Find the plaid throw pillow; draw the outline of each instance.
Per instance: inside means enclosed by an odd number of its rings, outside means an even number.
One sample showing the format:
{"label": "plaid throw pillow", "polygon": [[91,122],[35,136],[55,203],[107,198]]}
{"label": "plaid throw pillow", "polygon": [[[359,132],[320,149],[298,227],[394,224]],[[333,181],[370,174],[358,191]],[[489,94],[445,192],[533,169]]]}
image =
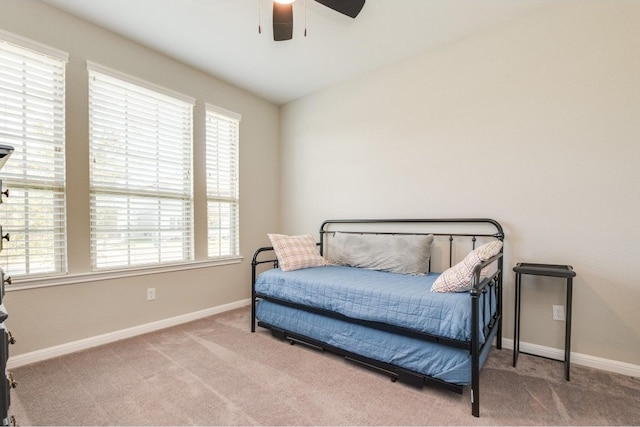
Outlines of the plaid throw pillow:
{"label": "plaid throw pillow", "polygon": [[278,260],[278,264],[283,272],[312,267],[324,266],[328,263],[320,254],[315,241],[312,235],[289,236],[278,234],[268,234]]}
{"label": "plaid throw pillow", "polygon": [[461,292],[470,290],[472,287],[471,281],[475,266],[491,258],[499,253],[503,245],[502,240],[495,240],[477,248],[467,255],[462,261],[448,269],[439,276],[434,283],[431,290],[433,292]]}

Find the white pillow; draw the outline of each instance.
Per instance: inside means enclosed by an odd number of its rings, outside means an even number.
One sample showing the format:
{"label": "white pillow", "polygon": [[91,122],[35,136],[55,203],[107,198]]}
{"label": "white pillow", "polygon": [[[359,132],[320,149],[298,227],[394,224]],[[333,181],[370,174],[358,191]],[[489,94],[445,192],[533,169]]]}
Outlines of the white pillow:
{"label": "white pillow", "polygon": [[434,283],[431,290],[433,292],[461,292],[470,290],[472,287],[471,281],[475,267],[482,262],[487,260],[499,253],[503,245],[502,240],[494,240],[479,247],[468,254],[462,261],[448,269],[439,276]]}
{"label": "white pillow", "polygon": [[329,262],[333,264],[364,268],[375,270],[414,275],[425,275],[428,271],[431,245],[434,239],[433,235],[395,235],[373,234],[356,234],[336,232],[329,244],[327,255]]}
{"label": "white pillow", "polygon": [[328,264],[326,260],[321,256],[315,241],[312,235],[304,235],[292,236],[277,234],[268,234],[278,260],[278,264],[282,271],[290,271],[305,268],[323,266]]}

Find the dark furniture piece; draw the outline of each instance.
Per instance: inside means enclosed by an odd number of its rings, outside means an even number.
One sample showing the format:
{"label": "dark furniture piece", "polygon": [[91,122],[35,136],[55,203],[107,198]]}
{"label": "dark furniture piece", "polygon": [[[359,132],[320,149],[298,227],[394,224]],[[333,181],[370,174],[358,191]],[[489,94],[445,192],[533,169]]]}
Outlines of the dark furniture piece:
{"label": "dark furniture piece", "polygon": [[[272,247],[263,247],[256,251],[252,260],[252,318],[251,331],[255,333],[256,321],[259,326],[270,330],[274,336],[292,343],[306,344],[312,348],[337,354],[351,361],[389,376],[393,380],[420,387],[427,383],[434,384],[462,393],[463,385],[444,381],[391,363],[378,360],[373,356],[365,356],[349,350],[268,323],[256,318],[256,311],[262,302],[279,305],[303,313],[312,313],[324,318],[336,319],[340,321],[419,340],[428,344],[461,351],[467,354],[469,365],[468,382],[471,386],[472,415],[479,417],[479,387],[480,369],[495,339],[497,349],[502,348],[502,294],[503,252],[476,266],[471,283],[472,289],[467,291],[471,314],[469,324],[469,340],[454,340],[446,337],[372,321],[348,317],[338,313],[284,300],[256,291],[256,283],[259,266],[277,268],[278,262],[274,255]],[[337,220],[325,221],[320,228],[320,254],[330,249],[330,236],[337,232],[349,232],[357,234],[432,234],[441,244],[438,250],[444,265],[448,254],[448,267],[456,263],[462,251],[466,253],[475,248],[477,238],[504,240],[504,233],[500,223],[490,219],[408,219],[398,220],[384,219],[380,220]],[[494,268],[486,277],[480,273],[485,267]],[[429,260],[429,272],[433,261]],[[401,231],[406,228],[411,231]],[[297,325],[291,325],[292,330]]]}
{"label": "dark furniture piece", "polygon": [[[9,356],[9,345],[15,343],[15,340],[8,329],[6,328],[5,321],[8,317],[8,313],[4,305],[5,284],[11,284],[11,278],[6,276],[0,266],[0,378],[0,421],[1,425],[16,425],[15,418],[9,414],[10,400],[10,390],[16,387],[16,383],[11,374],[7,369],[7,363]],[[2,144],[0,144],[0,167],[1,169],[14,151],[13,147]],[[0,224],[0,251],[3,251],[3,240],[9,241],[9,233],[4,233]],[[9,190],[2,189],[2,180],[0,180],[0,203],[3,203],[3,197],[9,197]]]}
{"label": "dark furniture piece", "polygon": [[520,324],[522,275],[525,274],[539,276],[566,278],[566,303],[565,350],[564,359],[565,377],[568,382],[570,379],[570,355],[571,333],[572,293],[572,282],[576,275],[571,265],[542,264],[528,263],[519,263],[512,269],[516,273],[515,286],[515,316],[514,339],[513,362],[513,367],[516,367],[518,357],[520,350]]}

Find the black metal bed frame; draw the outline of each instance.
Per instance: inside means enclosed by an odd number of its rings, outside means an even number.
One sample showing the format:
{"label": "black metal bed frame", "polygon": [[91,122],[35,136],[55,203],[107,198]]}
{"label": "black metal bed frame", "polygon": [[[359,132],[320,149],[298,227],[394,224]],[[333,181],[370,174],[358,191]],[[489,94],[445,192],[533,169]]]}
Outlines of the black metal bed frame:
{"label": "black metal bed frame", "polygon": [[[469,350],[471,357],[471,393],[472,415],[479,418],[479,391],[480,357],[496,339],[496,348],[502,349],[502,299],[503,255],[502,251],[497,255],[477,266],[472,277],[472,288],[469,292],[472,306],[471,341],[462,341],[381,323],[351,318],[331,311],[302,305],[259,294],[255,290],[258,266],[264,264],[272,264],[273,268],[278,268],[277,258],[258,260],[264,252],[273,252],[273,247],[262,247],[255,251],[252,260],[252,314],[251,333],[256,331],[256,302],[260,299],[272,301],[282,305],[381,330],[437,343],[447,346]],[[454,238],[471,238],[473,250],[479,237],[488,237],[504,240],[504,232],[502,227],[496,220],[485,218],[447,218],[442,219],[365,219],[327,220],[320,226],[319,253],[324,254],[326,236],[336,232],[361,234],[424,235],[431,234],[435,237],[449,237],[449,266],[453,266],[453,246]],[[299,343],[321,351],[326,351],[342,356],[346,359],[389,376],[394,381],[398,381],[417,387],[431,383],[462,394],[463,386],[450,383],[390,364],[356,354],[301,335],[284,330],[258,321],[258,326],[269,329],[273,336],[291,343]],[[471,233],[382,231],[369,229],[356,230],[330,229],[335,226],[346,225],[367,225],[440,224],[489,224],[495,228],[495,232]],[[486,340],[480,345],[480,308],[493,307],[495,298],[496,313],[492,316],[485,312],[483,318],[491,318],[483,330]],[[495,262],[497,263],[497,270],[489,276],[481,278],[481,270]],[[488,292],[491,287],[495,287],[495,292]],[[489,305],[484,299],[489,297]]]}

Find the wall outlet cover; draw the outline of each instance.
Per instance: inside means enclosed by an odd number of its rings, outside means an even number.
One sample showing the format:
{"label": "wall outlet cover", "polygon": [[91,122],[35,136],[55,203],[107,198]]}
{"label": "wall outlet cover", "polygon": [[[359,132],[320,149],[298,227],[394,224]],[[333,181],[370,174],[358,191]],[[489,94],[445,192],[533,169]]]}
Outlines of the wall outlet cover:
{"label": "wall outlet cover", "polygon": [[564,321],[565,321],[565,313],[564,306],[562,305],[553,305],[552,308],[553,320]]}

